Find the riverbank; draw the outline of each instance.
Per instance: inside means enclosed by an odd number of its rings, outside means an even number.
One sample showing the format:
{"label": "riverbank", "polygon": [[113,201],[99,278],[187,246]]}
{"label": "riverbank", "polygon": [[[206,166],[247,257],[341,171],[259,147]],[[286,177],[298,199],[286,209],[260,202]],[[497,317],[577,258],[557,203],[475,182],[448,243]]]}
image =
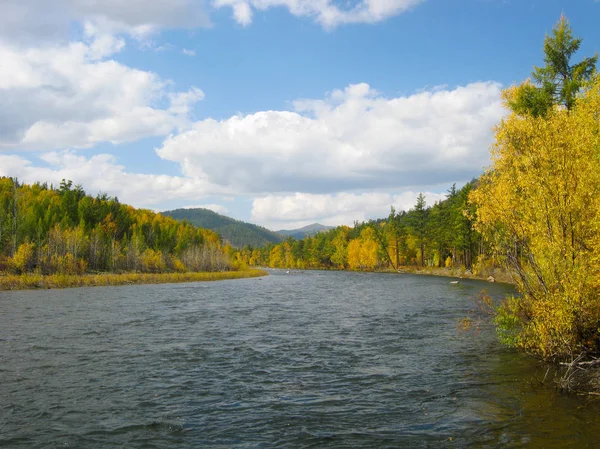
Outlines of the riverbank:
{"label": "riverbank", "polygon": [[428,267],[420,267],[408,266],[398,268],[398,273],[404,273],[420,275],[429,275],[463,279],[474,279],[514,285],[514,281],[509,273],[504,270],[497,268],[492,269],[480,274],[475,274],[470,270],[462,268],[450,268]]}
{"label": "riverbank", "polygon": [[[483,273],[474,274],[471,270],[465,269],[464,267],[456,268],[423,267],[407,266],[400,266],[397,270],[390,268],[370,270],[357,270],[333,268],[314,268],[310,267],[306,268],[274,268],[280,270],[305,271],[345,271],[385,273],[391,273],[408,274],[436,276],[460,279],[470,279],[514,285],[514,280],[508,272],[499,268],[488,269]],[[270,267],[257,267],[261,269],[273,269]]]}
{"label": "riverbank", "polygon": [[[557,390],[563,393],[572,394],[600,400],[600,359],[594,358],[588,358],[580,361],[578,357],[573,363],[549,363],[547,372],[544,380],[536,379],[531,380],[542,384],[551,383]],[[402,273],[421,275],[429,275],[463,279],[469,279],[486,280],[504,284],[514,285],[514,281],[507,271],[496,268],[489,270],[482,274],[473,274],[470,270],[446,268],[431,268],[401,267],[398,271]]]}
{"label": "riverbank", "polygon": [[64,288],[100,286],[132,285],[137,284],[156,284],[190,282],[201,282],[258,277],[268,275],[266,271],[259,269],[248,269],[239,271],[207,272],[165,273],[109,273],[74,275],[55,274],[46,276],[39,274],[30,273],[22,275],[0,275],[0,290],[18,290]]}

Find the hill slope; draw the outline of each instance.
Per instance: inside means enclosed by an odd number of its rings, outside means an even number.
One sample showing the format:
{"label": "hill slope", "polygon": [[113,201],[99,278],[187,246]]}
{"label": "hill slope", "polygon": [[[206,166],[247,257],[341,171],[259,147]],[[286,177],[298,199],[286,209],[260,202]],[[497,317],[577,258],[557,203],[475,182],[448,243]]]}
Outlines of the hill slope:
{"label": "hill slope", "polygon": [[315,224],[308,225],[302,228],[290,230],[280,230],[276,233],[286,236],[290,236],[296,239],[302,239],[308,236],[312,236],[322,231],[327,231],[335,227],[322,225],[318,223],[313,223]]}
{"label": "hill slope", "polygon": [[218,233],[233,246],[240,248],[249,245],[253,247],[261,247],[271,243],[279,243],[285,238],[280,235],[260,226],[230,218],[207,209],[201,208],[193,208],[191,209],[179,209],[162,212],[162,214],[181,220],[186,219],[192,224],[196,226],[212,230]]}
{"label": "hill slope", "polygon": [[81,186],[63,179],[58,188],[44,184],[21,184],[15,178],[0,177],[0,259],[0,270],[16,275],[35,271],[45,275],[82,275],[88,272],[136,272],[153,273],[195,271],[220,271],[231,267],[220,243],[220,238],[217,233],[169,218],[148,210],[133,208],[103,194],[94,197],[87,195]]}

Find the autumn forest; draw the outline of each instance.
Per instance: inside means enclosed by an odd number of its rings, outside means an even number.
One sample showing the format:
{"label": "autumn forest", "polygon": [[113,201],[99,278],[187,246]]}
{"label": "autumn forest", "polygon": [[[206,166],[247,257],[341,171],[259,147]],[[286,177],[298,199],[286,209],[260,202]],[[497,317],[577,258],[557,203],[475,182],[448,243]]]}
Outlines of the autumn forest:
{"label": "autumn forest", "polygon": [[20,184],[17,180],[5,177],[0,179],[0,269],[16,274],[35,271],[45,274],[82,274],[88,272],[111,271],[139,271],[148,273],[194,271],[215,271],[231,269],[231,265],[224,251],[219,234],[146,210],[133,208],[103,194],[92,197],[86,194],[81,186],[73,186],[71,181],[63,181],[57,188],[43,184]]}
{"label": "autumn forest", "polygon": [[343,226],[300,240],[290,238],[279,244],[273,244],[260,248],[245,248],[235,253],[236,261],[250,265],[269,266],[275,268],[301,268],[369,270],[382,269],[396,270],[406,266],[459,267],[469,269],[485,260],[484,243],[479,233],[473,229],[474,209],[468,202],[469,193],[474,188],[475,180],[459,190],[454,186],[449,189],[446,200],[428,206],[425,197],[421,194],[412,210],[396,212],[392,207],[388,218],[359,223],[355,223],[353,227]]}

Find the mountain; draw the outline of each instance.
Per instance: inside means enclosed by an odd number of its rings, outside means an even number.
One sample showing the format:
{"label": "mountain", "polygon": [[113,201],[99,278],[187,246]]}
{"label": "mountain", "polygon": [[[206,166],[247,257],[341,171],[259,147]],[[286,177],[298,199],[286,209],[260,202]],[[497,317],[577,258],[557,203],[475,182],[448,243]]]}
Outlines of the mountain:
{"label": "mountain", "polygon": [[261,247],[271,243],[278,243],[282,241],[284,237],[263,227],[249,223],[233,219],[204,208],[192,208],[190,209],[179,209],[162,212],[163,215],[169,216],[175,219],[186,220],[196,226],[212,230],[220,234],[222,238],[230,243],[234,247],[241,248],[249,245],[253,247]]}
{"label": "mountain", "polygon": [[314,223],[298,229],[288,230],[283,230],[275,231],[279,234],[286,236],[290,236],[296,239],[302,239],[308,236],[312,236],[322,231],[326,231],[335,228],[332,226],[328,226],[322,225],[318,223]]}

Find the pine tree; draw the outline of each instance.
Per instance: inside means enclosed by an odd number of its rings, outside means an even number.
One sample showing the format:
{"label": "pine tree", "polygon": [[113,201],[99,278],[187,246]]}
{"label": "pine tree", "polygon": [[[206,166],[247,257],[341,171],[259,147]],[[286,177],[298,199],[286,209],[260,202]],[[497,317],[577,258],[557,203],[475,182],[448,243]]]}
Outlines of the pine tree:
{"label": "pine tree", "polygon": [[413,228],[417,238],[420,252],[421,266],[425,266],[425,241],[427,234],[427,227],[428,211],[425,196],[421,193],[418,194],[416,205],[415,203],[414,214]]}
{"label": "pine tree", "polygon": [[551,36],[547,35],[544,42],[544,67],[535,67],[532,76],[535,84],[528,80],[518,87],[516,95],[508,103],[511,109],[520,115],[546,116],[555,104],[561,106],[570,111],[574,105],[578,94],[586,82],[590,80],[595,71],[597,55],[587,58],[576,64],[570,66],[570,60],[580,47],[582,38],[574,38],[568,21],[563,14],[554,28]]}

